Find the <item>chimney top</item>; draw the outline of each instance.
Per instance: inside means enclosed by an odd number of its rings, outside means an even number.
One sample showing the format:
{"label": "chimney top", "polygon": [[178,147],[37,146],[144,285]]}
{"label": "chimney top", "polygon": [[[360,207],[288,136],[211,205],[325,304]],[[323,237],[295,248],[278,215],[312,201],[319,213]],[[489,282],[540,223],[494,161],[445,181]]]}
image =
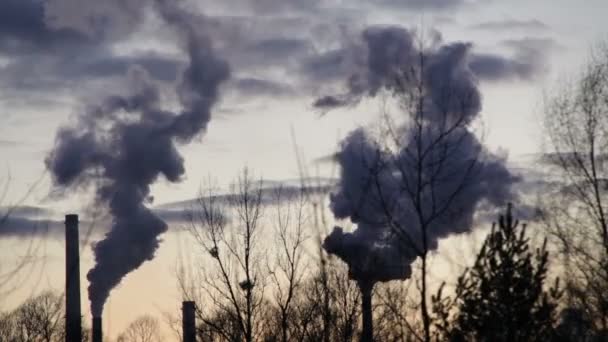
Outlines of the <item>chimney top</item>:
{"label": "chimney top", "polygon": [[78,223],[78,215],[76,214],[69,214],[65,216],[65,223],[67,224],[74,223]]}

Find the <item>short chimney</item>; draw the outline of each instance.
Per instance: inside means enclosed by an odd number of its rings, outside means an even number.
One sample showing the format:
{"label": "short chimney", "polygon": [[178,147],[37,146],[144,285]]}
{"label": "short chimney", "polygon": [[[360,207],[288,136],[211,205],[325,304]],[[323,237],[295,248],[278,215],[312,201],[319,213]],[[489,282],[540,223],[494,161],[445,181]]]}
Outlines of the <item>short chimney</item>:
{"label": "short chimney", "polygon": [[81,315],[80,280],[79,245],[78,215],[71,214],[65,216],[65,230],[66,272],[66,313],[65,320],[66,327],[65,342],[82,342]]}
{"label": "short chimney", "polygon": [[103,341],[102,328],[102,318],[100,317],[93,317],[92,320],[92,342],[101,342]]}
{"label": "short chimney", "polygon": [[196,342],[196,334],[195,311],[195,301],[184,301],[182,304],[182,328],[183,342]]}

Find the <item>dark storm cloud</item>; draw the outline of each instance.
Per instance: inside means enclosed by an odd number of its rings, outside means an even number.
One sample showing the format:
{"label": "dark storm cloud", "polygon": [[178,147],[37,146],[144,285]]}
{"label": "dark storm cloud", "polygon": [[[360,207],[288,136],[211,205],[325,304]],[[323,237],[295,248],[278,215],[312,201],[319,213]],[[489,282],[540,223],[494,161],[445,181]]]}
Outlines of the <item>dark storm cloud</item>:
{"label": "dark storm cloud", "polygon": [[157,80],[171,82],[176,80],[182,61],[155,53],[143,53],[130,56],[116,56],[107,50],[100,48],[92,48],[79,53],[75,52],[71,53],[67,52],[63,55],[26,55],[12,60],[5,66],[0,68],[0,86],[13,91],[22,91],[22,96],[29,96],[31,91],[41,91],[51,94],[66,89],[72,88],[76,92],[86,92],[85,84],[80,83],[74,89],[75,83],[95,79],[106,79],[125,75],[130,66],[138,65],[144,68],[152,78]]}
{"label": "dark storm cloud", "polygon": [[[381,60],[393,49],[407,49],[403,34],[398,31],[384,32],[382,37],[354,37],[361,10],[367,5],[429,10],[453,8],[483,1],[447,0],[357,0],[347,9],[338,10],[339,1],[275,0],[228,0],[212,5],[225,10],[210,15],[197,23],[214,41],[215,48],[233,66],[236,81],[227,85],[228,90],[243,96],[271,98],[276,95],[289,96],[294,93],[319,95],[319,89],[326,87],[338,91],[345,87],[340,82],[349,77],[348,87],[358,93],[375,90],[388,70],[379,70],[385,61],[387,69],[395,66],[390,60]],[[0,55],[10,56],[7,64],[0,68],[0,87],[6,95],[27,99],[27,103],[33,104],[33,98],[50,97],[60,91],[78,96],[94,91],[113,77],[124,75],[131,65],[140,65],[157,81],[176,82],[184,62],[157,51],[148,51],[117,55],[113,43],[130,38],[144,19],[140,8],[145,0],[109,0],[101,2],[92,0],[7,0],[0,3]],[[512,42],[505,46],[517,52],[506,56],[493,53],[480,53],[471,55],[471,67],[480,79],[496,81],[517,79],[531,80],[543,71],[544,56],[522,42]],[[319,99],[318,104],[328,108],[342,105],[351,99],[334,96]],[[367,53],[370,48],[386,54],[377,61],[367,60]],[[365,35],[374,35],[373,29],[367,29]],[[238,14],[233,14],[235,8],[239,9]]]}
{"label": "dark storm cloud", "polygon": [[526,38],[518,40],[506,40],[501,43],[514,51],[511,57],[495,54],[472,54],[470,61],[470,67],[480,80],[495,81],[501,81],[517,79],[528,81],[534,80],[545,73],[548,69],[547,63],[548,55],[557,45],[552,39],[544,38]]}
{"label": "dark storm cloud", "polygon": [[[44,0],[44,20],[48,27],[60,29],[67,28],[80,32],[92,38],[108,40],[123,39],[135,30],[144,18],[145,11],[143,9],[149,0]],[[36,0],[26,0],[29,1],[38,1]]]}
{"label": "dark storm cloud", "polygon": [[48,28],[44,20],[44,6],[42,1],[28,0],[4,0],[0,2],[0,54],[12,56],[24,54],[53,53],[59,53],[63,50],[70,49],[80,46],[86,46],[91,44],[90,39],[75,30],[63,28],[59,29]]}
{"label": "dark storm cloud", "polygon": [[474,29],[499,31],[506,30],[518,29],[531,30],[544,30],[549,28],[546,24],[541,21],[536,19],[524,20],[513,20],[515,19],[510,20],[490,21],[479,23],[470,27]]}
{"label": "dark storm cloud", "polygon": [[73,83],[85,80],[124,75],[130,65],[138,64],[143,67],[156,79],[170,81],[176,79],[178,61],[158,54],[145,53],[128,56],[116,56],[110,47],[114,41],[123,37],[112,37],[100,34],[90,35],[73,27],[51,25],[59,18],[49,18],[49,8],[65,1],[12,0],[0,1],[0,57],[5,57],[6,61],[0,68],[0,86],[5,94],[26,99],[48,97],[56,98],[59,91],[70,89],[76,94],[86,91],[86,84],[80,83],[76,88]]}
{"label": "dark storm cloud", "polygon": [[[72,95],[83,96],[94,90],[89,81],[99,80],[106,81],[113,77],[125,75],[130,66],[140,65],[156,80],[174,82],[185,62],[155,51],[134,52],[127,55],[117,55],[113,46],[116,41],[128,38],[142,21],[141,0],[111,0],[100,3],[95,1],[54,0],[45,2],[34,0],[9,0],[0,3],[0,54],[9,57],[0,68],[0,87],[5,95],[27,99],[47,97],[56,98],[59,93],[69,91]],[[282,89],[279,83],[254,75],[250,71],[285,69],[299,64],[301,59],[310,54],[312,43],[305,33],[309,21],[300,15],[291,15],[260,18],[254,15],[232,16],[211,16],[197,24],[214,40],[218,52],[224,55],[229,62],[242,72],[241,81],[235,84],[237,92],[247,96],[286,95],[292,94],[295,84],[286,78]],[[282,3],[281,8],[294,10],[314,7],[314,1],[273,1],[263,0],[255,2],[255,8],[260,9]],[[124,37],[117,35],[116,31],[123,33]]]}

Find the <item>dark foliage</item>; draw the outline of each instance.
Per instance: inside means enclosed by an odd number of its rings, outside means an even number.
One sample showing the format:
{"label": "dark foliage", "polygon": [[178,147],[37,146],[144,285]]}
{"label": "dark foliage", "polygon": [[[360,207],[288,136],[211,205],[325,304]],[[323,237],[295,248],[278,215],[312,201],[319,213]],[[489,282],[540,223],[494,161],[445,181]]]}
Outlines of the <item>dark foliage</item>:
{"label": "dark foliage", "polygon": [[432,298],[433,308],[437,318],[436,324],[438,339],[456,341],[548,341],[555,338],[556,305],[561,293],[558,289],[558,280],[551,289],[545,290],[544,286],[548,269],[548,254],[545,241],[539,249],[531,250],[530,242],[526,235],[526,225],[519,226],[519,222],[513,219],[510,205],[505,215],[500,216],[498,226],[494,225],[491,232],[484,242],[477,256],[474,266],[463,273],[459,278],[456,286],[454,298],[442,297],[443,285],[437,295]]}

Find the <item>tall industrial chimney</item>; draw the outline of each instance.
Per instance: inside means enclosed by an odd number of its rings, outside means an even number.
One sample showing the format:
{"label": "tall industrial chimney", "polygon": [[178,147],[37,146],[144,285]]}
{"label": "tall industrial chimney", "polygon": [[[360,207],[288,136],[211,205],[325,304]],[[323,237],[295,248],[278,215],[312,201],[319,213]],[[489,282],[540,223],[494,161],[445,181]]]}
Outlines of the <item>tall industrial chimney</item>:
{"label": "tall industrial chimney", "polygon": [[82,342],[81,317],[80,278],[79,246],[78,215],[70,214],[65,216],[65,231],[66,271],[65,269],[66,277],[66,327],[65,342]]}
{"label": "tall industrial chimney", "polygon": [[103,338],[102,333],[102,318],[100,317],[93,317],[92,320],[92,342],[102,342]]}
{"label": "tall industrial chimney", "polygon": [[184,301],[182,304],[182,328],[183,342],[196,342],[196,334],[195,311],[195,301]]}

